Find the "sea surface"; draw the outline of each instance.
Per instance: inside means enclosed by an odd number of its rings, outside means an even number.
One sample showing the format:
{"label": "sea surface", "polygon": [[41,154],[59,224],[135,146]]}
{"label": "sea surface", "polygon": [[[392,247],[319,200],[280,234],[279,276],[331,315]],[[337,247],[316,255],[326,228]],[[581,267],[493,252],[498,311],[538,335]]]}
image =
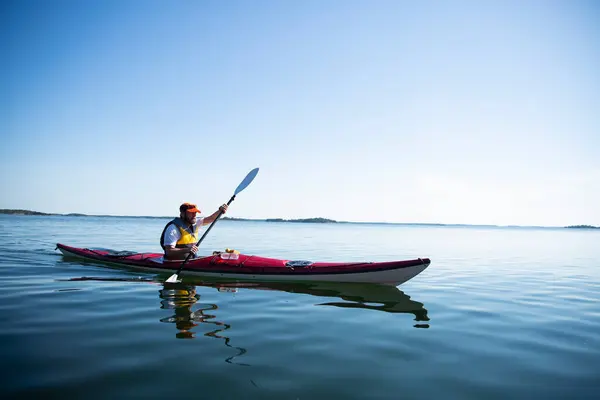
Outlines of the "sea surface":
{"label": "sea surface", "polygon": [[227,285],[195,278],[175,287],[164,286],[164,276],[109,268],[103,265],[64,258],[55,248],[56,244],[159,253],[159,236],[168,219],[116,217],[19,216],[5,215],[0,216],[0,354],[3,366],[0,385],[2,398],[77,398],[94,399],[147,398],[296,399],[528,399],[600,399],[600,230],[539,228],[448,227],[371,224],[324,224],[219,220],[199,247],[204,254],[231,247],[244,253],[281,258],[320,261],[392,260],[429,257],[432,263],[424,272],[398,287],[355,284],[277,284]]}

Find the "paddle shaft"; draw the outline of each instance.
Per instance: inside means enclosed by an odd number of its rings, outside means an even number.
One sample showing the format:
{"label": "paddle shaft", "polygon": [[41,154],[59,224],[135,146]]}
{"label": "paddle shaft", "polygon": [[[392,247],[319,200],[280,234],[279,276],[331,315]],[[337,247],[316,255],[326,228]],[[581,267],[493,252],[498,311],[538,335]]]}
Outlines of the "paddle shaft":
{"label": "paddle shaft", "polygon": [[[220,209],[219,208],[219,212],[214,220],[196,244],[197,248],[218,220],[222,214],[224,212]],[[176,273],[176,275],[179,275],[185,265],[191,257],[193,253],[190,251],[185,259],[179,268]],[[230,199],[227,204],[227,206],[229,206],[235,198],[235,193]]]}

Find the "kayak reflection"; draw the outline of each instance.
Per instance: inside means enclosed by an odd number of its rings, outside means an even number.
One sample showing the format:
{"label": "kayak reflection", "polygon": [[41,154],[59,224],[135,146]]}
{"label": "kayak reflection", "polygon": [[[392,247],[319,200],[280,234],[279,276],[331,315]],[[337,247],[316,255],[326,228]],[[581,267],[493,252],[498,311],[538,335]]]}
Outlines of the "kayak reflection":
{"label": "kayak reflection", "polygon": [[[356,308],[374,310],[392,313],[409,313],[415,316],[414,320],[418,322],[428,322],[429,318],[423,303],[413,300],[396,286],[362,283],[313,282],[309,283],[263,282],[242,282],[238,281],[230,282],[192,279],[183,281],[188,284],[209,287],[213,287],[220,291],[236,291],[240,289],[284,291],[289,293],[306,294],[318,297],[332,297],[344,301],[335,301],[315,303],[319,306],[331,306],[343,308]],[[414,326],[420,328],[426,328],[430,326],[425,323],[419,323]]]}

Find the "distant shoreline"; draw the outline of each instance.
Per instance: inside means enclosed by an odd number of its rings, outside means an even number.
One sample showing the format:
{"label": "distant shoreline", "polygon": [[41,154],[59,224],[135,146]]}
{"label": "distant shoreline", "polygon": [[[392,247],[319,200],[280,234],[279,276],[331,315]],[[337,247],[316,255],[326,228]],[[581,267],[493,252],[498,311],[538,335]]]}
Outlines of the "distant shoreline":
{"label": "distant shoreline", "polygon": [[[519,226],[515,225],[505,226],[494,225],[454,224],[430,223],[404,223],[382,222],[363,222],[341,221],[318,217],[313,218],[291,219],[274,218],[260,219],[239,218],[231,217],[222,217],[221,220],[238,221],[273,222],[296,223],[323,223],[328,224],[332,223],[337,224],[372,224],[393,225],[418,226],[459,227],[463,226],[466,227],[514,227],[537,228],[555,228],[578,229],[600,229],[600,226],[584,225],[576,225],[548,227],[542,226]],[[0,209],[0,214],[11,215],[36,216],[64,216],[87,217],[129,218],[145,218],[158,219],[173,218],[173,216],[138,216],[116,215],[92,215],[77,213],[59,214],[61,213],[46,213],[35,211],[19,209]]]}

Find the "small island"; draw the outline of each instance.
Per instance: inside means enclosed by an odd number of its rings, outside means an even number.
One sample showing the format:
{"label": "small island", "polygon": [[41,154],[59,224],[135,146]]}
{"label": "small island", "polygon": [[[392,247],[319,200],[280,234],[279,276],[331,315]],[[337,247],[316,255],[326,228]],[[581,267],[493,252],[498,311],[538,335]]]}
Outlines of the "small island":
{"label": "small island", "polygon": [[264,221],[269,222],[289,222],[310,223],[337,223],[337,221],[329,219],[317,217],[317,218],[295,219],[285,219],[277,218],[267,219]]}
{"label": "small island", "polygon": [[566,226],[565,228],[572,229],[600,229],[600,227],[593,226],[589,225],[574,225],[570,226]]}
{"label": "small island", "polygon": [[230,217],[225,216],[220,218],[221,220],[238,221],[253,221],[255,220],[249,219],[244,218]]}

